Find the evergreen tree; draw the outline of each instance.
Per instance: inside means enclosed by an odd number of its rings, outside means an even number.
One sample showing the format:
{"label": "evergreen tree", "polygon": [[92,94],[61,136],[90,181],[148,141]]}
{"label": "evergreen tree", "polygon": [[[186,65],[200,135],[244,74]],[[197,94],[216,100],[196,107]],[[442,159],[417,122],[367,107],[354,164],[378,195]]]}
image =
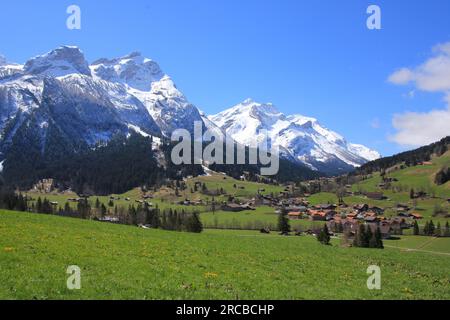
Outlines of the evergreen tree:
{"label": "evergreen tree", "polygon": [[38,197],[36,204],[36,209],[37,213],[43,213],[42,208],[42,201],[41,197]]}
{"label": "evergreen tree", "polygon": [[187,231],[195,233],[201,233],[203,230],[203,226],[201,220],[200,220],[198,212],[194,211],[190,216],[188,220],[187,227]]}
{"label": "evergreen tree", "polygon": [[100,213],[101,213],[101,217],[105,217],[107,213],[107,209],[105,205],[103,203],[101,204]]}
{"label": "evergreen tree", "polygon": [[414,229],[413,234],[415,235],[419,235],[420,233],[419,225],[418,224],[417,220],[415,220],[414,225]]}
{"label": "evergreen tree", "polygon": [[445,227],[444,233],[444,237],[450,237],[450,226],[448,221],[447,220]]}
{"label": "evergreen tree", "polygon": [[367,242],[369,242],[366,236],[366,229],[364,225],[362,224],[360,224],[360,225],[354,239],[353,244],[356,247],[368,247],[369,243]]}
{"label": "evergreen tree", "polygon": [[281,233],[286,234],[288,234],[291,230],[289,220],[284,210],[281,210],[283,211],[279,214],[278,221],[278,229]]}
{"label": "evergreen tree", "polygon": [[435,226],[432,220],[431,220],[429,224],[429,234],[430,236],[434,235],[435,231]]}
{"label": "evergreen tree", "polygon": [[330,243],[331,237],[330,239],[329,231],[326,223],[323,228],[320,232],[317,238],[319,242],[325,245],[329,245]]}
{"label": "evergreen tree", "polygon": [[429,223],[427,220],[423,229],[423,234],[425,235],[429,235]]}
{"label": "evergreen tree", "polygon": [[47,214],[52,214],[53,212],[53,208],[48,199],[44,198],[44,201],[42,203],[42,213]]}
{"label": "evergreen tree", "polygon": [[365,247],[371,248],[375,248],[376,246],[376,241],[374,242],[375,246],[371,246],[371,241],[373,237],[374,239],[374,235],[370,226],[371,225],[367,225],[365,235],[365,240],[364,242],[366,246]]}
{"label": "evergreen tree", "polygon": [[376,242],[376,248],[383,249],[384,249],[384,247],[382,237],[381,230],[379,226],[378,226],[374,235]]}
{"label": "evergreen tree", "polygon": [[435,234],[437,237],[441,237],[442,233],[441,226],[440,222],[438,222],[436,228]]}

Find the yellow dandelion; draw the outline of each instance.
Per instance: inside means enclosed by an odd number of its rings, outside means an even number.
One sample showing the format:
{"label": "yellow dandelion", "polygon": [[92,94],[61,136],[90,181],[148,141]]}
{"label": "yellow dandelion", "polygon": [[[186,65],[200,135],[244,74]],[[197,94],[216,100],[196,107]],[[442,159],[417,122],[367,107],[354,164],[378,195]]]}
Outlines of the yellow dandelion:
{"label": "yellow dandelion", "polygon": [[216,273],[210,272],[208,272],[204,274],[205,278],[217,278],[218,276],[218,274]]}
{"label": "yellow dandelion", "polygon": [[5,247],[4,250],[6,252],[13,252],[14,250],[14,248],[12,247]]}

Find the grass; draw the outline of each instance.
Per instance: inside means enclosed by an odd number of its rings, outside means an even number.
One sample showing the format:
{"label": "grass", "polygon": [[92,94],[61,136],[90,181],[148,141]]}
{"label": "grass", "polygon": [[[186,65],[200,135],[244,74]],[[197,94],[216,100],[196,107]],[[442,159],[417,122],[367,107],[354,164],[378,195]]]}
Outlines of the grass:
{"label": "grass", "polygon": [[[207,211],[206,206],[188,206],[178,205],[177,203],[185,199],[196,201],[198,200],[211,201],[213,197],[201,193],[200,190],[192,193],[190,189],[194,190],[195,183],[204,183],[211,192],[221,188],[226,192],[226,196],[223,195],[215,197],[216,202],[226,201],[229,195],[242,199],[250,199],[254,197],[258,194],[258,190],[264,189],[265,191],[261,194],[278,194],[284,190],[284,187],[253,182],[243,181],[239,181],[230,177],[218,173],[214,173],[208,176],[203,176],[192,178],[186,180],[187,189],[179,192],[179,196],[175,196],[175,190],[165,187],[160,189],[156,192],[147,192],[155,197],[148,200],[161,209],[171,209],[191,211],[193,210],[202,211]],[[122,194],[114,194],[106,196],[93,196],[89,199],[93,207],[97,198],[100,202],[108,206],[111,195],[115,198],[120,198],[120,200],[114,200],[113,203],[119,207],[127,208],[132,204],[137,205],[136,200],[142,200],[143,193],[139,187]],[[58,202],[59,206],[64,207],[65,203],[71,198],[79,197],[73,192],[63,193],[42,193],[30,191],[25,193],[36,201],[38,197],[45,198],[53,202]],[[68,202],[72,208],[76,208],[77,204],[72,202]],[[131,201],[125,201],[127,197]],[[114,208],[109,208],[112,212]]]}
{"label": "grass", "polygon": [[[201,219],[203,224],[207,228],[254,230],[259,230],[263,228],[269,228],[272,230],[276,230],[278,222],[278,216],[275,212],[275,209],[267,206],[262,206],[253,211],[232,212],[218,211],[214,213],[210,212],[201,213]],[[301,227],[302,229],[309,228],[313,225],[318,225],[323,226],[324,222],[314,222],[307,220],[291,220],[290,222],[292,229]]]}
{"label": "grass", "polygon": [[[341,299],[450,299],[449,276],[450,257],[424,252],[407,252],[392,248],[381,250],[322,246],[313,237],[282,237],[274,235],[262,236],[258,232],[209,230],[202,234],[192,234],[140,229],[133,227],[107,224],[53,216],[1,211],[0,216],[0,299]],[[66,268],[70,265],[78,265],[82,271],[82,290],[72,292],[66,288]],[[382,272],[382,291],[369,291],[366,286],[368,265],[380,265]],[[441,246],[448,248],[449,242],[444,242]]]}
{"label": "grass", "polygon": [[391,240],[385,241],[385,245],[388,246],[396,247],[405,249],[424,250],[439,253],[448,254],[450,257],[450,239],[446,238],[434,238],[419,236],[403,236],[398,240]]}

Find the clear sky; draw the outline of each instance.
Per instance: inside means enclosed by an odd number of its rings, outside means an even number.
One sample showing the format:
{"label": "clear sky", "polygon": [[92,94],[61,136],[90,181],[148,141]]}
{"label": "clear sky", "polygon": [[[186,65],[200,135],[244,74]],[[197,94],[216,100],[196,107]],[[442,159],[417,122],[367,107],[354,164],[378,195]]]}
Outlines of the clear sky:
{"label": "clear sky", "polygon": [[[444,96],[450,97],[450,85],[427,88],[419,83],[419,77],[427,72],[423,64],[436,56],[443,58],[445,73],[437,71],[440,81],[449,81],[450,46],[437,49],[436,45],[450,42],[450,1],[446,0],[374,0],[370,1],[356,0],[163,0],[57,0],[2,0],[0,6],[0,51],[8,60],[23,63],[29,58],[65,44],[80,46],[90,62],[102,57],[110,58],[137,51],[157,61],[165,72],[169,74],[190,101],[208,114],[213,114],[236,104],[249,97],[261,102],[272,102],[283,112],[288,114],[297,113],[318,118],[324,125],[342,134],[350,141],[367,145],[387,155],[410,148],[428,134],[431,140],[437,135],[450,132],[436,129],[449,114]],[[80,5],[82,13],[82,30],[68,30],[66,26],[66,8],[72,4]],[[369,30],[366,26],[367,8],[371,3],[381,7],[382,30]],[[437,118],[441,121],[412,138],[418,124]],[[393,80],[387,81],[392,74],[403,67],[410,68]],[[440,110],[437,116],[430,110]]]}

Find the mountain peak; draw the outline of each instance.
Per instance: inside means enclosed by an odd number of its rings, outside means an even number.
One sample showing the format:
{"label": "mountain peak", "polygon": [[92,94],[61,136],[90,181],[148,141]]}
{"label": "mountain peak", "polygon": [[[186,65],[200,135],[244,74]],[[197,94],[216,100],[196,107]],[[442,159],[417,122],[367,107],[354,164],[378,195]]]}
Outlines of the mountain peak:
{"label": "mountain peak", "polygon": [[70,74],[77,73],[89,76],[91,76],[89,65],[80,49],[74,46],[62,46],[45,54],[33,58],[26,62],[24,69],[25,73],[36,75],[42,75],[55,77],[64,76]]}
{"label": "mountain peak", "polygon": [[261,136],[261,129],[266,130],[273,144],[278,146],[285,151],[288,158],[305,164],[314,169],[332,173],[338,173],[342,171],[349,170],[377,157],[378,153],[363,146],[348,143],[343,137],[321,125],[316,119],[299,115],[284,115],[271,103],[262,104],[247,98],[245,101],[214,116],[208,118],[238,142],[248,146],[255,146],[255,137]]}
{"label": "mountain peak", "polygon": [[7,64],[7,62],[6,58],[2,55],[0,53],[0,66],[3,65]]}
{"label": "mountain peak", "polygon": [[110,59],[100,59],[91,64],[91,71],[98,77],[107,81],[125,84],[135,89],[142,91],[151,91],[151,84],[156,81],[160,81],[164,76],[164,74],[157,63],[150,59],[146,58],[139,52],[133,52],[122,57]]}

